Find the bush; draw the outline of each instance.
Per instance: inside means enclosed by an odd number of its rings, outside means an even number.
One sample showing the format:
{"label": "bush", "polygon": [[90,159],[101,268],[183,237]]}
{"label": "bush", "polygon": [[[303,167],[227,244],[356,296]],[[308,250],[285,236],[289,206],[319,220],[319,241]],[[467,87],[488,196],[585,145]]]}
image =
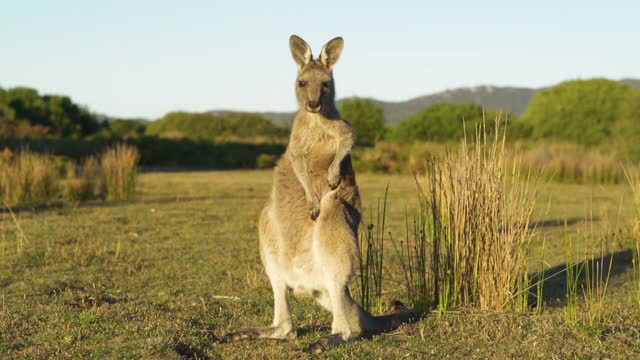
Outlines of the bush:
{"label": "bush", "polygon": [[[458,141],[464,138],[465,130],[473,132],[476,127],[483,123],[483,118],[492,119],[498,114],[495,112],[485,112],[481,106],[476,104],[461,104],[439,103],[429,107],[417,114],[412,116],[401,122],[392,129],[391,138],[397,142],[433,141],[442,142]],[[486,127],[490,132],[493,127],[493,120],[487,120]]]}
{"label": "bush", "polygon": [[628,160],[636,162],[640,161],[640,136],[640,91],[628,91],[625,97],[619,120],[618,120],[614,129],[614,142],[622,160],[628,161]]}
{"label": "bush", "polygon": [[354,167],[355,171],[372,172],[395,173],[404,173],[408,171],[409,146],[385,141],[377,142],[374,148],[360,149],[354,149],[353,155]]}
{"label": "bush", "polygon": [[156,121],[149,123],[145,131],[146,135],[155,135],[161,137],[178,139],[183,138],[195,140],[205,140],[212,141],[224,139],[248,139],[261,138],[274,141],[287,137],[287,131],[274,125],[259,115],[248,113],[226,113],[222,114],[202,113],[173,112]]}
{"label": "bush", "polygon": [[610,143],[616,125],[620,121],[627,102],[633,97],[632,93],[638,92],[628,85],[621,82],[604,79],[593,79],[589,80],[576,80],[564,82],[545,90],[538,92],[533,98],[527,110],[522,116],[520,120],[531,129],[531,136],[535,139],[548,139],[573,142],[585,145],[596,145]]}
{"label": "bush", "polygon": [[98,156],[109,147],[121,142],[134,146],[139,150],[141,155],[140,164],[146,166],[162,166],[197,167],[213,169],[248,169],[255,168],[258,156],[263,153],[278,156],[284,152],[285,144],[275,143],[260,144],[250,143],[217,143],[201,140],[160,138],[151,136],[143,136],[139,138],[129,138],[125,140],[101,137],[83,140],[61,139],[30,139],[0,138],[0,148],[7,147],[15,151],[27,145],[33,152],[46,153],[64,156],[79,162],[87,156]]}
{"label": "bush", "polygon": [[382,139],[385,133],[385,127],[386,121],[384,115],[383,108],[374,101],[369,99],[357,98],[352,98],[344,100],[340,103],[339,108],[342,117],[350,123],[354,129],[356,145],[369,146],[373,145],[378,141]]}
{"label": "bush", "polygon": [[[50,95],[41,95],[34,89],[23,87],[18,87],[0,91],[0,127],[5,130],[16,126],[10,123],[11,117],[16,121],[23,121],[23,130],[33,127],[38,131],[28,133],[27,136],[40,136],[47,134],[63,137],[69,137],[78,138],[95,133],[99,130],[101,125],[96,115],[92,114],[85,108],[76,104],[68,96]],[[16,133],[10,134],[18,137]]]}
{"label": "bush", "polygon": [[278,159],[278,156],[271,154],[267,154],[261,153],[256,160],[256,168],[259,169],[267,169],[272,168],[275,166]]}
{"label": "bush", "polygon": [[121,119],[117,119],[109,122],[109,130],[110,134],[119,138],[136,137],[140,137],[145,133],[146,125],[145,121],[131,120]]}

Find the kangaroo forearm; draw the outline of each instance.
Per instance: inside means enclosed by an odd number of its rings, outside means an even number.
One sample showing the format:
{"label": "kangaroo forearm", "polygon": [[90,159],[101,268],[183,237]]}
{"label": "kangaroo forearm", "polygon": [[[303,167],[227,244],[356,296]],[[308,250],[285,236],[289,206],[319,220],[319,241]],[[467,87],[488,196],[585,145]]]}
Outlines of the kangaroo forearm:
{"label": "kangaroo forearm", "polygon": [[340,165],[346,156],[350,155],[353,145],[353,141],[351,136],[347,136],[343,141],[341,141],[339,145],[333,160],[331,166],[332,167],[339,169]]}
{"label": "kangaroo forearm", "polygon": [[351,148],[344,148],[346,149],[341,149],[337,152],[331,165],[332,167],[336,167],[339,168],[341,164],[345,157],[347,157],[351,152]]}
{"label": "kangaroo forearm", "polygon": [[291,156],[291,161],[294,172],[302,187],[304,191],[307,201],[312,201],[313,195],[310,177],[308,173],[307,164],[301,156]]}

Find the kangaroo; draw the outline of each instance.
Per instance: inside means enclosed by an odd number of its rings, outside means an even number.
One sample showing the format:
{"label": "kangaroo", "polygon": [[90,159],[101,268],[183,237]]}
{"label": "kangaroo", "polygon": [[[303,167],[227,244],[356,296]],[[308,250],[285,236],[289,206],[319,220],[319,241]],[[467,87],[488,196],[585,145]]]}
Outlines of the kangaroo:
{"label": "kangaroo", "polygon": [[414,313],[399,313],[382,316],[373,316],[361,308],[351,296],[348,285],[354,275],[359,256],[358,229],[361,218],[361,202],[351,159],[351,151],[353,144],[353,131],[349,123],[342,119],[335,105],[335,88],[332,70],[339,58],[343,48],[343,39],[339,37],[332,39],[322,48],[319,58],[314,60],[309,45],[297,35],[291,35],[290,50],[297,65],[296,94],[300,109],[294,118],[288,147],[275,168],[273,186],[270,198],[262,210],[259,221],[259,245],[261,258],[272,287],[274,300],[274,320],[270,327],[244,329],[224,336],[223,342],[257,338],[290,339],[296,337],[296,329],[293,322],[287,297],[288,287],[292,288],[295,294],[310,294],[323,307],[331,312],[333,317],[331,335],[322,337],[308,348],[311,353],[320,353],[338,344],[349,341],[366,333],[375,333],[393,329],[415,317]]}

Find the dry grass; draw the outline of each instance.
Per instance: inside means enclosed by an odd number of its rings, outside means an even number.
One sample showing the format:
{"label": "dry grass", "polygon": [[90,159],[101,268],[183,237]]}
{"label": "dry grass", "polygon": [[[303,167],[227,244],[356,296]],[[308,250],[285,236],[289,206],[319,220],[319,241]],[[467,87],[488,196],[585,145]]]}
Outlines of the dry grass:
{"label": "dry grass", "polygon": [[61,177],[61,166],[64,162],[59,158],[47,155],[42,155],[33,153],[26,149],[14,154],[9,150],[5,148],[0,159],[0,195],[5,205],[24,204],[50,201],[59,191],[59,185]]}
{"label": "dry grass", "polygon": [[[139,175],[138,200],[112,204],[89,203],[84,206],[15,211],[15,215],[28,241],[21,256],[16,253],[17,227],[9,212],[0,215],[0,233],[6,233],[6,260],[0,267],[0,358],[163,358],[259,359],[308,358],[304,351],[309,344],[330,333],[331,315],[308,298],[291,297],[291,308],[299,331],[296,339],[289,341],[263,341],[217,344],[216,339],[243,326],[265,324],[272,320],[272,296],[269,282],[263,271],[257,246],[257,218],[269,195],[273,173],[269,171],[149,172]],[[605,331],[596,335],[564,324],[564,277],[560,275],[546,281],[545,294],[548,305],[539,313],[496,312],[465,308],[438,316],[428,315],[415,324],[404,326],[393,332],[339,346],[326,355],[330,358],[385,359],[410,358],[529,358],[533,355],[542,358],[638,358],[640,307],[630,306],[635,299],[627,272],[617,272],[615,266],[607,294],[607,315],[602,326]],[[418,207],[414,180],[411,176],[357,174],[366,216],[384,196],[385,185],[390,182],[385,229],[394,234],[403,233],[406,206],[410,214]],[[584,201],[593,195],[595,209],[617,205],[628,187],[551,184],[545,189],[553,205],[553,215],[545,215],[546,204],[539,204],[538,221],[584,217]],[[553,268],[564,265],[563,227],[552,222],[537,229],[548,235],[545,258]],[[397,282],[384,278],[383,297],[404,300]],[[384,256],[393,273],[394,253],[387,248]],[[534,238],[530,260],[539,259]],[[608,226],[595,218],[596,233]],[[624,212],[623,220],[629,219],[630,212]],[[577,237],[577,248],[585,247]],[[630,206],[625,196],[625,209]]]}
{"label": "dry grass", "polygon": [[[519,159],[519,164],[522,172],[540,171],[543,178],[556,182],[565,183],[590,184],[619,184],[624,182],[625,178],[624,169],[615,154],[607,153],[597,149],[589,149],[575,144],[561,143],[551,143],[527,144],[511,143],[505,145],[508,149],[507,154],[518,152],[519,148],[524,146],[528,148]],[[410,174],[414,172],[423,173],[426,169],[426,159],[435,156],[441,156],[450,151],[447,144],[424,142],[418,142],[410,145],[391,142],[379,142],[372,148],[368,148],[357,152],[355,164],[357,170],[362,171],[387,173]],[[510,154],[507,159],[514,160]]]}
{"label": "dry grass", "polygon": [[137,165],[140,159],[140,155],[138,151],[135,147],[125,144],[119,144],[111,148],[107,149],[101,158],[101,166],[105,177],[107,192],[107,200],[130,200],[135,197],[136,181]]}
{"label": "dry grass", "polygon": [[633,229],[633,235],[635,238],[635,242],[633,252],[633,262],[634,282],[637,294],[637,301],[640,305],[640,170],[631,168],[625,169],[625,173],[632,190],[633,196],[633,202],[635,209],[635,214],[632,225]]}
{"label": "dry grass", "polygon": [[538,193],[537,179],[521,173],[517,163],[508,164],[506,155],[504,131],[496,120],[496,127],[490,136],[485,129],[479,129],[470,147],[464,141],[456,156],[449,153],[442,159],[432,161],[425,180],[419,184],[421,211],[414,224],[414,237],[408,237],[402,255],[405,271],[409,271],[408,288],[418,288],[411,297],[418,307],[432,302],[442,312],[458,306],[477,306],[482,309],[503,310],[512,306],[517,294],[528,291],[527,267],[526,263],[527,247],[532,236],[532,218]]}
{"label": "dry grass", "polygon": [[134,198],[136,186],[137,165],[140,158],[138,150],[134,147],[126,145],[118,145],[106,150],[99,161],[94,157],[87,157],[79,167],[70,160],[60,157],[34,153],[26,149],[14,154],[8,148],[0,153],[0,198],[5,206],[26,205],[45,203],[64,200],[79,201],[92,199],[127,200]]}
{"label": "dry grass", "polygon": [[84,160],[82,166],[78,167],[74,165],[68,166],[67,171],[67,175],[64,188],[64,199],[72,201],[80,201],[106,197],[107,192],[104,171],[95,157],[91,156]]}
{"label": "dry grass", "polygon": [[547,144],[541,143],[523,154],[521,166],[525,169],[541,169],[544,177],[550,180],[569,183],[618,184],[624,182],[625,176],[623,167],[614,154],[604,153],[595,149],[587,149],[576,144],[562,143],[553,143]]}

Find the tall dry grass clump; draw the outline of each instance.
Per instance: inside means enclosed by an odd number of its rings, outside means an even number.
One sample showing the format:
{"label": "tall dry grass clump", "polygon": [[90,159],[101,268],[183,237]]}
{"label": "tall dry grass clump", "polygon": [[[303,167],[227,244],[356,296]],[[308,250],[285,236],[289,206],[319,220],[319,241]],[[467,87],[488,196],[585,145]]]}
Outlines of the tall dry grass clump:
{"label": "tall dry grass clump", "polygon": [[542,169],[544,177],[556,181],[566,183],[582,183],[615,184],[624,182],[625,178],[624,169],[614,154],[609,154],[593,149],[587,149],[576,144],[563,143],[540,144],[524,153],[521,165],[524,169]]}
{"label": "tall dry grass clump", "polygon": [[625,168],[626,177],[632,189],[635,210],[635,216],[633,222],[634,250],[633,248],[633,264],[634,282],[636,289],[636,299],[638,304],[640,305],[640,169],[636,168]]}
{"label": "tall dry grass clump", "polygon": [[9,149],[5,149],[0,157],[0,194],[2,201],[5,205],[25,204],[37,202],[45,202],[51,200],[59,191],[59,182],[61,178],[61,161],[53,156],[32,153],[28,149],[24,149],[14,154]]}
{"label": "tall dry grass clump", "polygon": [[5,206],[26,205],[64,200],[78,201],[93,199],[122,200],[132,199],[135,193],[136,169],[140,156],[138,150],[134,147],[126,145],[118,145],[106,150],[99,160],[92,156],[85,159],[80,167],[70,160],[63,157],[33,153],[26,148],[15,153],[7,148],[0,152],[0,201]]}
{"label": "tall dry grass clump", "polygon": [[82,165],[78,167],[74,163],[67,167],[67,172],[64,190],[64,199],[72,201],[80,201],[94,199],[104,199],[107,193],[106,183],[104,173],[100,164],[96,157],[90,156],[83,161]]}
{"label": "tall dry grass clump", "polygon": [[458,306],[477,306],[482,309],[503,310],[512,307],[519,294],[526,293],[529,288],[526,263],[527,247],[532,236],[532,217],[538,193],[537,178],[521,172],[516,160],[508,162],[505,149],[505,131],[496,118],[495,129],[477,128],[474,140],[462,142],[460,150],[454,155],[449,151],[443,158],[430,161],[425,179],[417,181],[420,197],[420,211],[413,224],[413,236],[407,236],[406,243],[401,244],[401,257],[408,289],[414,293],[408,297],[418,307],[430,304],[442,311]]}
{"label": "tall dry grass clump", "polygon": [[118,144],[106,150],[101,159],[101,164],[105,178],[107,193],[107,200],[129,200],[135,197],[137,166],[140,159],[139,151],[133,146],[125,144]]}

